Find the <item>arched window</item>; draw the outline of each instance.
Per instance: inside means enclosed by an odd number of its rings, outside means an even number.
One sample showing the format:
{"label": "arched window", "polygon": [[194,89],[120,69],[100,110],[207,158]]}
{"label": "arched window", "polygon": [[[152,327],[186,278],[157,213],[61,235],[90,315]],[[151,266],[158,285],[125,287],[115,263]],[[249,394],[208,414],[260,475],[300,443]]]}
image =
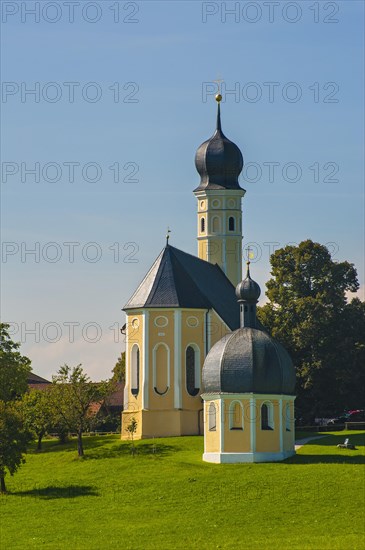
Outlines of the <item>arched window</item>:
{"label": "arched window", "polygon": [[215,233],[220,233],[221,229],[220,219],[218,216],[214,216],[212,220],[212,232]]}
{"label": "arched window", "polygon": [[214,403],[212,401],[209,406],[208,415],[208,425],[209,431],[216,431],[216,407]]}
{"label": "arched window", "polygon": [[132,346],[131,355],[131,393],[135,396],[137,396],[139,392],[139,385],[140,363],[140,352],[139,348],[137,344]]}
{"label": "arched window", "polygon": [[200,366],[199,355],[199,350],[189,345],[186,349],[185,365],[186,381],[186,387],[188,394],[192,396],[196,396],[199,392],[200,387],[199,372]]}
{"label": "arched window", "polygon": [[153,386],[156,393],[161,396],[166,394],[169,389],[170,383],[170,351],[168,347],[165,343],[157,344],[153,350]]}
{"label": "arched window", "polygon": [[243,409],[241,403],[237,401],[233,401],[230,405],[229,412],[229,424],[230,430],[243,430]]}
{"label": "arched window", "polygon": [[268,403],[263,403],[261,407],[261,429],[264,430],[272,430],[274,429],[273,416],[273,407],[271,403],[267,402]]}
{"label": "arched window", "polygon": [[291,416],[290,407],[290,403],[286,403],[285,410],[285,417],[286,427],[286,431],[291,431]]}
{"label": "arched window", "polygon": [[235,218],[231,216],[232,217],[229,217],[228,223],[228,227],[229,231],[235,231]]}
{"label": "arched window", "polygon": [[201,219],[201,233],[204,233],[205,231],[205,219],[203,216]]}

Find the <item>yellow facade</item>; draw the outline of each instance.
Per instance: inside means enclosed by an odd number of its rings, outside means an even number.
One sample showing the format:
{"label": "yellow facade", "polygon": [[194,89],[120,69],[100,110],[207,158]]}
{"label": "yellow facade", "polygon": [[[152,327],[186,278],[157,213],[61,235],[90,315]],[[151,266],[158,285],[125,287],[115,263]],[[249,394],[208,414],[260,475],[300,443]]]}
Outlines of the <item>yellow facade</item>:
{"label": "yellow facade", "polygon": [[[203,394],[205,423],[204,428],[204,460],[211,462],[258,462],[282,460],[295,454],[294,445],[294,398],[287,396],[260,396],[253,394],[222,394],[216,395]],[[269,428],[263,428],[261,413],[263,403],[269,407]],[[216,411],[215,423],[211,418]],[[212,424],[215,429],[210,429]]]}
{"label": "yellow facade", "polygon": [[198,257],[213,264],[218,264],[235,287],[242,280],[242,217],[241,200],[244,195],[245,191],[241,189],[216,191],[208,190],[195,192],[198,202],[197,228],[198,234]]}
{"label": "yellow facade", "polygon": [[[145,438],[184,435],[197,435],[203,433],[203,407],[200,395],[203,363],[208,350],[230,330],[214,311],[195,309],[154,308],[132,311],[128,311],[126,322],[126,376],[125,403],[122,415],[122,440],[130,437],[126,429],[132,418],[136,418],[137,424],[136,439]],[[197,395],[191,395],[188,390],[188,383],[186,375],[187,348],[194,349],[195,373],[195,381],[198,391]],[[133,363],[138,348],[139,354],[138,393],[133,387]]]}

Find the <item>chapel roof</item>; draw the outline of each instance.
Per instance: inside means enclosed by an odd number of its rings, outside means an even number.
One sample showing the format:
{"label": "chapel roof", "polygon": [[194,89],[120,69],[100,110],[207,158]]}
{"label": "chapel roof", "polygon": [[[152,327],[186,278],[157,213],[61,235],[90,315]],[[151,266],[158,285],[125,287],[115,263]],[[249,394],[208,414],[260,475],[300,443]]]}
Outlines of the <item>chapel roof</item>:
{"label": "chapel roof", "polygon": [[123,309],[126,310],[140,308],[183,308],[214,309],[221,318],[232,331],[240,327],[239,307],[235,294],[235,288],[218,265],[210,263],[178,249],[167,244],[161,252],[149,271],[133,295]]}

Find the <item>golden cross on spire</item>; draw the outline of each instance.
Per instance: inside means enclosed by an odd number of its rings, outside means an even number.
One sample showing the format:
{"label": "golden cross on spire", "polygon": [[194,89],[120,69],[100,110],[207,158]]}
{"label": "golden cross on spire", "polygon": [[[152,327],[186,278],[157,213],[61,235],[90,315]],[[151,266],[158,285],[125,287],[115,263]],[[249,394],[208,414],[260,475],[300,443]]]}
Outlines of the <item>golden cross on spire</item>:
{"label": "golden cross on spire", "polygon": [[214,82],[217,83],[218,87],[218,92],[215,97],[215,99],[219,104],[222,99],[221,90],[221,84],[224,80],[218,74],[218,78],[212,82]]}
{"label": "golden cross on spire", "polygon": [[245,250],[247,253],[247,263],[250,264],[250,260],[253,256],[251,254],[252,250],[249,244],[248,246]]}
{"label": "golden cross on spire", "polygon": [[219,77],[215,80],[213,82],[217,83],[218,87],[218,94],[220,94],[221,90],[221,84],[224,80],[222,79],[220,75],[217,76]]}
{"label": "golden cross on spire", "polygon": [[169,227],[167,228],[166,241],[166,246],[168,245],[171,231]]}

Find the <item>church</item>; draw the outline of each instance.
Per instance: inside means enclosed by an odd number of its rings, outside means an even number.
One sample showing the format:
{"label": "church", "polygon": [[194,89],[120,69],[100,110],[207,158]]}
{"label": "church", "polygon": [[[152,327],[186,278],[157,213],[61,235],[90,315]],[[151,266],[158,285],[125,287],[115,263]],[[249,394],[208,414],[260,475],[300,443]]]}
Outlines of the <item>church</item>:
{"label": "church", "polygon": [[238,180],[243,167],[243,158],[240,150],[222,131],[220,105],[222,97],[218,93],[216,129],[212,137],[200,145],[196,153],[195,164],[200,177],[200,184],[194,191],[197,201],[197,225],[198,257],[191,255],[170,245],[168,235],[165,246],[140,284],[123,309],[126,314],[126,378],[121,438],[129,439],[127,427],[133,417],[137,422],[136,438],[146,438],[205,434],[204,460],[215,462],[251,462],[265,460],[280,460],[294,453],[294,398],[295,374],[290,358],[282,346],[271,338],[256,318],[256,304],[261,290],[251,278],[248,265],[246,277],[242,282],[242,199],[245,193]]}

